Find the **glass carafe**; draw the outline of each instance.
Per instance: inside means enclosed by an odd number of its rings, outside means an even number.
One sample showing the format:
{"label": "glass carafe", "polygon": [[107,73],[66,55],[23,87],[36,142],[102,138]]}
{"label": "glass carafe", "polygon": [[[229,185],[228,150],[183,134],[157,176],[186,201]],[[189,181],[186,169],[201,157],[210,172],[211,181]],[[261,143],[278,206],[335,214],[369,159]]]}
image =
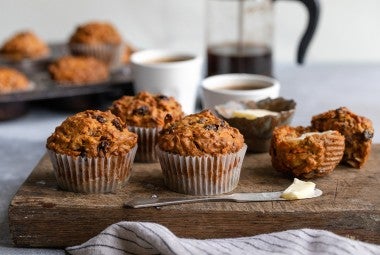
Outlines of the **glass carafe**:
{"label": "glass carafe", "polygon": [[[217,74],[230,73],[251,73],[272,76],[272,48],[273,26],[273,12],[272,5],[275,0],[208,0],[206,20],[207,24],[206,32],[207,48],[208,76]],[[309,14],[309,20],[307,28],[299,45],[297,59],[298,63],[303,63],[306,50],[315,30],[318,21],[319,13],[319,5],[318,0],[298,0],[306,6]]]}

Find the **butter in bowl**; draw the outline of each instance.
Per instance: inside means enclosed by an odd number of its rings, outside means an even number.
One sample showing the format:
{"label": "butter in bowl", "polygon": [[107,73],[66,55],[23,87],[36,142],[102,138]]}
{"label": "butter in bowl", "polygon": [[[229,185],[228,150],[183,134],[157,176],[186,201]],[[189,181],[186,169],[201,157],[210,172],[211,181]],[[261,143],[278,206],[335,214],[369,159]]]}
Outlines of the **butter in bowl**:
{"label": "butter in bowl", "polygon": [[254,101],[230,101],[224,104],[216,105],[214,108],[215,112],[232,126],[238,129],[244,135],[245,142],[248,146],[248,152],[257,153],[268,152],[270,147],[270,142],[274,128],[278,126],[291,124],[290,123],[294,115],[296,104],[294,100],[279,97],[274,99],[268,98],[256,102]]}

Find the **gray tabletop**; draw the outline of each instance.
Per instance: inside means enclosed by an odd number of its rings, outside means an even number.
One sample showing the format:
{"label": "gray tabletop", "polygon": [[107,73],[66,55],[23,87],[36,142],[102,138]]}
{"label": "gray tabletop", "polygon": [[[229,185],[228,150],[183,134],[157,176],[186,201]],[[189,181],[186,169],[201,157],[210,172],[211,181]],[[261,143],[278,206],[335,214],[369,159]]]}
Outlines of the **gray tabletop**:
{"label": "gray tabletop", "polygon": [[[374,143],[380,143],[380,135],[375,134],[380,127],[380,64],[312,64],[301,67],[293,65],[280,65],[276,67],[275,75],[281,84],[281,96],[293,99],[298,103],[292,125],[309,125],[312,116],[319,113],[342,106],[346,106],[357,114],[366,116],[372,120],[375,128]],[[70,113],[59,113],[45,109],[30,109],[28,114],[17,119],[0,123],[0,228],[0,254],[64,254],[64,250],[32,249],[13,248],[9,232],[7,211],[9,203],[19,187],[45,152],[45,140],[63,120],[67,117]]]}

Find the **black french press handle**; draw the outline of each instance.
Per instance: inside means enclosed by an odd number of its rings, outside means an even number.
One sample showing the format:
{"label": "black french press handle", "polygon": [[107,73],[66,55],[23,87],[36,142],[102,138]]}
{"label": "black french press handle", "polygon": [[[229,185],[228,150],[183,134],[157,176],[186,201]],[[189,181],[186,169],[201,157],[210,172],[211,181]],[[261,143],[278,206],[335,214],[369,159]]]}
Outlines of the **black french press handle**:
{"label": "black french press handle", "polygon": [[[304,62],[305,55],[310,42],[312,39],[318,23],[319,18],[320,8],[319,0],[296,0],[303,3],[307,9],[309,14],[309,18],[307,27],[299,44],[297,56],[297,63],[299,64],[303,64]],[[274,3],[277,0],[273,0]]]}

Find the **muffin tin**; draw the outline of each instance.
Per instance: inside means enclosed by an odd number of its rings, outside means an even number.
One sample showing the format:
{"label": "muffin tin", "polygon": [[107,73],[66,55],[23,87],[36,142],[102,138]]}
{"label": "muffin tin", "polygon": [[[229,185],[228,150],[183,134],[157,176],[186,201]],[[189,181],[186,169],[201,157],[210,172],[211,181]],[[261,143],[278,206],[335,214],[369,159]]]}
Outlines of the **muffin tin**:
{"label": "muffin tin", "polygon": [[79,86],[65,86],[58,84],[51,79],[47,71],[48,65],[55,59],[61,56],[70,54],[66,44],[49,44],[52,53],[50,58],[34,60],[28,60],[16,62],[0,59],[0,65],[16,68],[26,74],[33,84],[31,90],[0,95],[0,120],[4,120],[14,118],[19,116],[26,112],[29,103],[38,104],[55,108],[55,109],[75,111],[91,108],[101,108],[104,103],[115,99],[124,94],[133,94],[133,89],[131,81],[130,69],[128,65],[124,65],[118,69],[111,72],[110,79],[104,82],[93,84],[87,84]]}

